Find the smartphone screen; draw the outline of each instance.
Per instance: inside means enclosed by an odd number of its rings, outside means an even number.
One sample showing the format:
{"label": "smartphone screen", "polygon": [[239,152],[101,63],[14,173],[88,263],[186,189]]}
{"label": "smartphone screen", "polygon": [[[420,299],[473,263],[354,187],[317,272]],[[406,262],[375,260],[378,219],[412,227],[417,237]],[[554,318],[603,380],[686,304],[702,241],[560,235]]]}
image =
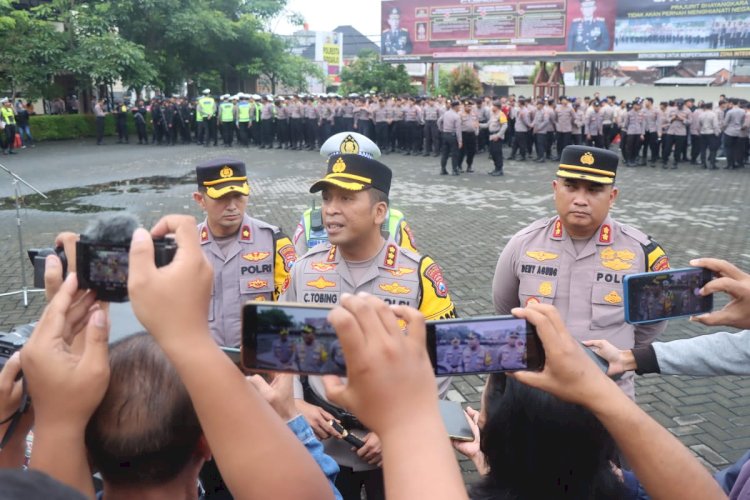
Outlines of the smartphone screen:
{"label": "smartphone screen", "polygon": [[494,317],[431,321],[427,325],[428,351],[431,355],[436,375],[443,376],[458,374],[476,374],[522,370],[542,370],[544,363],[544,352],[534,327],[523,319],[519,319],[512,316],[498,316]]}
{"label": "smartphone screen", "polygon": [[342,349],[332,326],[328,323],[327,318],[330,308],[305,305],[291,305],[285,304],[263,305],[255,303],[247,303],[243,310],[243,363],[246,368],[262,371],[279,371],[313,375],[330,374],[345,376],[346,370]]}
{"label": "smartphone screen", "polygon": [[667,271],[627,275],[624,280],[625,308],[625,320],[631,324],[645,323],[679,317],[688,316],[710,312],[713,308],[713,296],[700,296],[700,290],[706,283],[712,279],[712,272],[704,268],[687,268]]}

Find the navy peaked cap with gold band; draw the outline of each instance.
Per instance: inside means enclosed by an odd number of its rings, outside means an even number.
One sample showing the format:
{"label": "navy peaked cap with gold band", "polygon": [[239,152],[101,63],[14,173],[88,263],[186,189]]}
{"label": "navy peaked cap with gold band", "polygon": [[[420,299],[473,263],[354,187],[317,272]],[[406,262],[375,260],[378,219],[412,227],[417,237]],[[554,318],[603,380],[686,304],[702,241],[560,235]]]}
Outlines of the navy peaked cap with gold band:
{"label": "navy peaked cap with gold band", "polygon": [[611,151],[599,148],[575,145],[570,145],[563,149],[558,170],[556,175],[563,178],[580,179],[602,184],[613,184],[615,180],[619,159],[618,155]]}
{"label": "navy peaked cap with gold band", "polygon": [[320,152],[321,156],[328,158],[332,155],[337,154],[358,154],[369,158],[376,159],[381,156],[381,152],[378,146],[371,140],[360,133],[346,131],[335,134],[325,141],[321,147]]}
{"label": "navy peaked cap with gold band", "polygon": [[331,156],[328,160],[328,166],[326,175],[311,186],[310,192],[314,193],[322,190],[328,184],[352,191],[359,191],[370,188],[374,188],[388,194],[390,189],[392,172],[388,167],[376,160],[356,154],[341,154]]}
{"label": "navy peaked cap with gold band", "polygon": [[200,188],[204,188],[208,196],[213,199],[217,199],[229,193],[239,193],[243,195],[248,195],[250,190],[248,185],[245,164],[239,160],[218,158],[208,161],[197,166],[196,169],[197,183]]}

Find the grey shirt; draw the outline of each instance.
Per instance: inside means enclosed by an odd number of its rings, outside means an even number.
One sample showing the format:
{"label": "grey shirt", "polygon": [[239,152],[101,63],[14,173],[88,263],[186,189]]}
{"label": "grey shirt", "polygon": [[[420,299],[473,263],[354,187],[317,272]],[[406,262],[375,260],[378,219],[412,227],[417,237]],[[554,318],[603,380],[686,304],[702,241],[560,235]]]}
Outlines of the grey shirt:
{"label": "grey shirt", "polygon": [[[745,376],[750,375],[750,330],[743,330],[737,333],[721,332],[668,342],[656,342],[652,344],[658,366],[656,370],[650,369],[642,371],[639,364],[639,374],[654,371],[667,375],[718,376],[728,375]],[[639,358],[637,351],[650,349],[647,347],[634,349],[634,354]]]}

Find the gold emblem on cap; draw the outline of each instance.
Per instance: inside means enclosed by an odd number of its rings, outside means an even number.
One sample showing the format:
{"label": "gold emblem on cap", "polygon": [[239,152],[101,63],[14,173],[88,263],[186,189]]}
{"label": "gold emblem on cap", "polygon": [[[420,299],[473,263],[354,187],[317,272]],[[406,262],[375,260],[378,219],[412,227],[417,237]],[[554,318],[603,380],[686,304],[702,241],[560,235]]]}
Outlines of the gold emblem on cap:
{"label": "gold emblem on cap", "polygon": [[345,171],[346,167],[346,165],[344,161],[339,157],[332,167],[332,172],[335,173],[340,173]]}
{"label": "gold emblem on cap", "polygon": [[233,177],[234,173],[232,169],[228,166],[224,166],[221,170],[220,173],[220,177],[222,178],[226,178]]}
{"label": "gold emblem on cap", "polygon": [[592,165],[596,162],[595,161],[593,154],[589,152],[586,152],[581,156],[580,161],[582,164],[587,165]]}
{"label": "gold emblem on cap", "polygon": [[347,154],[359,154],[359,146],[355,139],[349,134],[342,142],[340,146],[340,152]]}

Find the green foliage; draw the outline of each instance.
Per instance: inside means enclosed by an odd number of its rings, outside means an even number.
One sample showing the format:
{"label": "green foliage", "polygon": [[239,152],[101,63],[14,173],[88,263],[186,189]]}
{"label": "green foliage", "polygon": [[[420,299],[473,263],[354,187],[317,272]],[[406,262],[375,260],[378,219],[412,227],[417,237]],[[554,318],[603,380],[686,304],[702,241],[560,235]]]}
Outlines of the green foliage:
{"label": "green foliage", "polygon": [[362,93],[367,92],[378,92],[392,94],[414,93],[410,78],[403,64],[395,65],[381,62],[378,54],[371,51],[363,51],[353,63],[343,69],[341,74],[342,90],[345,94],[352,92]]}
{"label": "green foliage", "polygon": [[[32,135],[36,141],[74,139],[96,137],[95,119],[93,115],[79,115],[47,115],[31,116],[29,123]],[[115,119],[114,115],[106,115],[105,120],[105,136],[112,136],[116,134]],[[135,125],[132,114],[128,114],[128,131],[132,137],[136,132]],[[147,128],[150,134],[150,115],[146,116]]]}
{"label": "green foliage", "polygon": [[463,65],[454,69],[450,74],[447,85],[447,89],[450,95],[466,97],[473,96],[480,96],[483,92],[480,80],[477,73],[472,67]]}
{"label": "green foliage", "polygon": [[429,75],[430,77],[428,84],[428,91],[431,96],[450,96],[451,94],[449,87],[449,84],[451,76],[450,71],[438,65],[438,86],[435,88],[434,81],[431,71]]}

